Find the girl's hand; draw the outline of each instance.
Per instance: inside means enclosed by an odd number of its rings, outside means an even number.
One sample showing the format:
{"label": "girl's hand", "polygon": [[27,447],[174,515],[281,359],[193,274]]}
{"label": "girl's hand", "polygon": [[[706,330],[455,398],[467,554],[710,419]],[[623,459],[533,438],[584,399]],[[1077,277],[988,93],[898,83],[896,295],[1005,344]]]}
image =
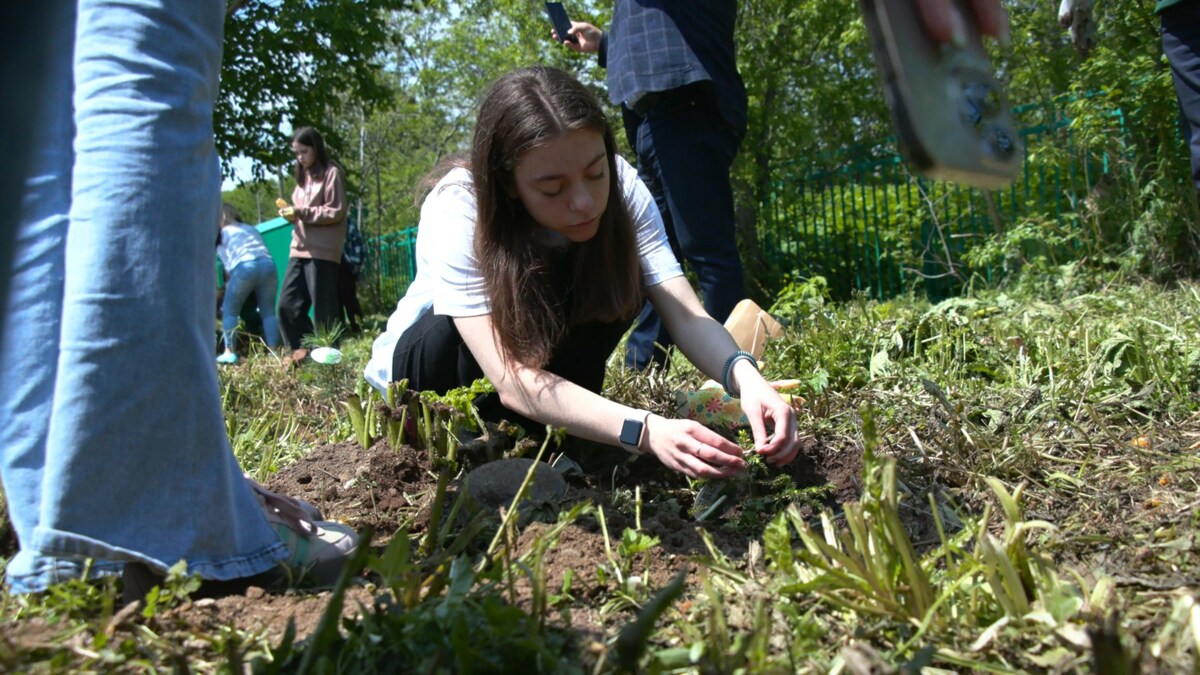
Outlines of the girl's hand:
{"label": "girl's hand", "polygon": [[758,372],[750,363],[744,361],[735,365],[741,405],[750,425],[755,444],[755,450],[770,464],[779,468],[794,460],[799,447],[799,437],[795,411]]}
{"label": "girl's hand", "polygon": [[288,206],[283,208],[279,209],[278,214],[290,222],[295,223],[296,221],[296,217],[295,212],[293,207]]}
{"label": "girl's hand", "polygon": [[746,467],[740,446],[692,420],[667,419],[653,414],[647,419],[643,449],[653,454],[667,467],[694,478],[726,478],[735,475]]}

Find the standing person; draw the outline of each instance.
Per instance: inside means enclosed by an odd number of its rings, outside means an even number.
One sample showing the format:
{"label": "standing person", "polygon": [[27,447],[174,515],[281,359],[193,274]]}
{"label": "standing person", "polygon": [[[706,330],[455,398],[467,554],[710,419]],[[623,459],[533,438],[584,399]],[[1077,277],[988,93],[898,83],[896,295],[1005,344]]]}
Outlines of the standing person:
{"label": "standing person", "polygon": [[226,436],[212,351],[212,309],[215,298],[213,234],[219,216],[220,172],[213,139],[213,112],[220,70],[224,3],[187,0],[82,0],[55,4],[48,39],[54,48],[42,78],[40,99],[24,102],[37,110],[34,134],[16,141],[29,144],[31,161],[21,197],[6,310],[10,318],[0,335],[0,479],[20,548],[4,569],[7,583],[15,593],[36,592],[83,572],[87,558],[97,560],[90,570],[110,574],[125,566],[127,597],[136,580],[154,579],[180,560],[209,582],[262,583],[285,563],[294,575],[309,569],[323,582],[334,578],[357,539],[349,527],[316,521],[312,507],[265,492],[244,477]]}
{"label": "standing person", "polygon": [[365,255],[366,246],[356,221],[348,220],[346,241],[342,253],[338,274],[338,284],[339,319],[345,319],[350,334],[358,334],[361,330],[360,320],[364,314],[357,295],[357,286]]}
{"label": "standing person", "polygon": [[[737,8],[736,0],[616,0],[610,32],[605,32],[586,22],[572,22],[570,33],[577,41],[563,43],[572,51],[598,54],[600,66],[606,68],[610,101],[621,106],[626,134],[637,155],[639,174],[650,190],[663,216],[673,251],[695,272],[707,313],[722,323],[744,295],[743,271],[736,245],[733,201],[729,172],[747,127],[747,95],[736,65],[735,28]],[[627,343],[626,365],[641,370],[654,363],[664,366],[671,340],[651,306],[645,306]],[[966,40],[964,19],[949,0],[914,0],[927,31],[939,42]],[[1007,18],[998,0],[979,0],[972,4],[984,34],[1008,36]]]}
{"label": "standing person", "polygon": [[1189,149],[1193,184],[1196,190],[1198,203],[1200,203],[1200,0],[1159,0],[1155,9],[1160,18],[1162,46],[1171,68],[1177,98],[1184,122],[1183,134]]}
{"label": "standing person", "polygon": [[261,317],[265,343],[273,349],[278,345],[278,329],[274,306],[277,289],[277,274],[274,262],[262,236],[255,227],[242,222],[240,214],[231,204],[223,203],[221,207],[221,227],[218,239],[217,252],[228,275],[222,307],[222,322],[225,351],[215,359],[219,364],[236,364],[237,325],[245,302],[253,293]]}
{"label": "standing person", "polygon": [[[296,185],[292,194],[292,205],[282,207],[278,214],[294,224],[289,259],[285,272],[278,310],[283,342],[291,352],[290,363],[297,364],[308,356],[308,349],[303,346],[303,338],[317,329],[328,332],[340,323],[337,288],[338,268],[345,240],[348,208],[343,170],[329,156],[322,135],[313,127],[302,127],[293,134],[292,147],[296,160],[295,173]],[[314,319],[307,316],[311,307]]]}
{"label": "standing person", "polygon": [[[747,95],[737,68],[734,36],[737,8],[736,0],[616,0],[610,32],[603,32],[589,23],[572,22],[572,33],[580,38],[577,43],[564,43],[573,51],[598,53],[601,67],[605,67],[610,100],[621,106],[625,131],[638,159],[638,173],[651,192],[663,218],[672,251],[694,271],[707,314],[722,323],[745,294],[743,269],[736,243],[733,196],[729,173],[747,127]],[[672,339],[652,305],[646,304],[626,345],[626,366],[642,370],[653,364],[665,367]]]}
{"label": "standing person", "polygon": [[601,395],[606,361],[647,298],[663,318],[685,356],[736,395],[753,431],[754,449],[775,466],[792,461],[799,447],[795,412],[760,375],[753,357],[739,349],[724,327],[705,312],[669,247],[658,209],[634,170],[617,154],[615,142],[600,101],[564,71],[537,66],[512,71],[498,79],[486,94],[477,117],[470,159],[442,175],[423,203],[417,238],[417,276],[389,319],[386,332],[375,340],[365,376],[378,389],[404,378],[413,389],[443,392],[486,376],[496,389],[499,405],[480,409],[485,419],[531,420],[564,428],[575,436],[653,455],[667,467],[691,476],[726,477],[745,468],[739,446],[695,421],[665,418],[611,401]]}

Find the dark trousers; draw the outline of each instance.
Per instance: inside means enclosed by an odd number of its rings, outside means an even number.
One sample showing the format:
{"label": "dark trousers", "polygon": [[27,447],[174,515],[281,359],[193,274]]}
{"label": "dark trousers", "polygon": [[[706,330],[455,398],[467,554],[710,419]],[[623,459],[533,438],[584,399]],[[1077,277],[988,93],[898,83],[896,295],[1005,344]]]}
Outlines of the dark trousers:
{"label": "dark trousers", "polygon": [[363,311],[357,295],[357,282],[355,270],[355,266],[349,263],[344,256],[339,264],[337,282],[337,295],[339,307],[338,314],[338,319],[344,318],[351,332],[358,333],[361,328],[357,320],[363,316]]}
{"label": "dark trousers", "polygon": [[[695,274],[706,311],[721,323],[745,295],[743,270],[736,244],[733,198],[729,173],[745,130],[733,129],[721,115],[714,96],[704,95],[681,101],[673,100],[645,111],[644,116],[627,109],[623,111],[626,132],[637,153],[639,175],[650,190],[663,217],[670,244],[677,258]],[[626,366],[641,370],[653,363],[666,365],[666,348],[674,343],[651,305],[647,302],[627,343]]]}
{"label": "dark trousers", "polygon": [[1184,124],[1183,128],[1185,140],[1189,144],[1193,183],[1200,193],[1200,0],[1173,5],[1161,13],[1162,46],[1170,65]]}
{"label": "dark trousers", "polygon": [[[301,347],[304,336],[314,332],[314,323],[324,331],[329,330],[339,322],[339,309],[337,291],[338,262],[294,257],[289,259],[283,280],[278,307],[279,328],[284,346],[293,350]],[[313,313],[313,319],[308,318],[310,307]]]}
{"label": "dark trousers", "polygon": [[[485,375],[477,361],[464,342],[451,317],[435,315],[431,307],[425,310],[415,324],[406,330],[395,347],[392,374],[393,380],[407,379],[409,389],[443,394],[448,390],[468,385]],[[604,323],[594,322],[571,327],[544,369],[597,394],[602,390],[606,363],[628,325],[625,321]],[[477,397],[475,405],[484,420],[495,422],[504,419],[522,426],[531,434],[540,435],[543,426],[511,411],[500,404],[498,394]]]}

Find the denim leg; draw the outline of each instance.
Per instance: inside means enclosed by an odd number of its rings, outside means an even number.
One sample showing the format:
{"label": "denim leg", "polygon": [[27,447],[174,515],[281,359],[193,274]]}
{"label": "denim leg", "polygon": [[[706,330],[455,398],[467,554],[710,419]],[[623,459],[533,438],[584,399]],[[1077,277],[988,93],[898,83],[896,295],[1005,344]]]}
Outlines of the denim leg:
{"label": "denim leg", "polygon": [[[14,244],[13,274],[5,308],[8,320],[0,339],[0,421],[0,470],[10,518],[22,548],[7,565],[8,578],[42,578],[50,582],[79,576],[83,561],[40,555],[29,548],[39,517],[46,444],[57,364],[64,271],[64,249],[67,232],[72,156],[71,65],[75,7],[61,2],[54,10],[54,43],[65,46],[52,54],[46,70],[32,145],[32,167],[26,179],[21,209],[23,215]],[[115,570],[117,565],[97,563],[93,570]]]}
{"label": "denim leg", "polygon": [[[738,302],[745,297],[743,269],[736,244],[733,197],[728,174],[740,143],[740,135],[725,124],[715,104],[699,102],[659,114],[649,113],[636,128],[636,144],[640,173],[660,208],[672,247],[681,262],[685,262],[696,276],[706,311],[718,322],[723,322]],[[627,343],[626,365],[642,370],[652,362],[665,365],[666,355],[655,343],[665,348],[674,344],[652,307],[647,302]]]}
{"label": "denim leg", "polygon": [[243,262],[234,268],[230,273],[222,303],[222,317],[223,339],[226,351],[236,352],[237,334],[236,328],[240,322],[240,315],[246,300],[255,289],[255,275],[253,270],[249,269],[250,262]]}
{"label": "denim leg", "polygon": [[273,260],[265,259],[250,261],[253,267],[255,278],[254,292],[263,328],[264,340],[268,346],[273,348],[278,346],[280,341],[278,323],[276,317],[275,307],[278,279]]}
{"label": "denim leg", "polygon": [[[61,301],[61,332],[37,524],[24,546],[44,555],[141,561],[161,570],[181,559],[205,578],[228,579],[256,574],[272,567],[286,552],[250,492],[225,436],[211,345],[211,313],[215,284],[211,241],[218,219],[220,177],[212,137],[212,109],[217,87],[225,3],[209,0],[80,0],[74,59],[75,149]],[[14,591],[40,590],[48,579],[8,575]],[[191,219],[188,227],[180,227],[180,213]]]}

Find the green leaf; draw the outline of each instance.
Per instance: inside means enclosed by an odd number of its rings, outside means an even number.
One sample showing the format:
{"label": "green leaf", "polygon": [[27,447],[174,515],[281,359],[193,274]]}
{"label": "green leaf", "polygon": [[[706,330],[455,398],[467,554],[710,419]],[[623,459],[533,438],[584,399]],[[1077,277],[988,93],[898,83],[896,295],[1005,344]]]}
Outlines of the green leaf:
{"label": "green leaf", "polygon": [[869,368],[869,372],[872,379],[888,374],[891,364],[891,360],[885,348],[875,353],[871,359]]}

